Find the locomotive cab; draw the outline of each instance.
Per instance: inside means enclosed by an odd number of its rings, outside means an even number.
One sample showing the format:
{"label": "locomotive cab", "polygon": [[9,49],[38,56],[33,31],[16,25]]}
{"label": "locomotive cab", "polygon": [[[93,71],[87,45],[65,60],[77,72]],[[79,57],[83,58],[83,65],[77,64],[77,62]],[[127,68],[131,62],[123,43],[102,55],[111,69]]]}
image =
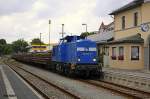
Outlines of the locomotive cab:
{"label": "locomotive cab", "polygon": [[88,40],[84,40],[84,41],[81,40],[77,42],[77,63],[80,64],[97,64],[97,55],[96,44],[95,43]]}
{"label": "locomotive cab", "polygon": [[101,72],[101,68],[98,63],[97,54],[96,43],[92,41],[88,40],[79,40],[76,45],[77,50],[76,52],[77,54],[76,58],[77,56],[76,69],[77,73],[81,74],[82,72],[82,74],[87,76],[93,74],[99,75]]}
{"label": "locomotive cab", "polygon": [[53,48],[53,53],[52,60],[55,64],[56,71],[59,71],[64,73],[68,75],[74,74],[78,74],[80,75],[82,74],[88,76],[91,74],[100,74],[101,70],[101,68],[98,64],[97,57],[96,43],[90,40],[84,39],[79,36],[68,36],[66,37],[61,39],[59,44]]}

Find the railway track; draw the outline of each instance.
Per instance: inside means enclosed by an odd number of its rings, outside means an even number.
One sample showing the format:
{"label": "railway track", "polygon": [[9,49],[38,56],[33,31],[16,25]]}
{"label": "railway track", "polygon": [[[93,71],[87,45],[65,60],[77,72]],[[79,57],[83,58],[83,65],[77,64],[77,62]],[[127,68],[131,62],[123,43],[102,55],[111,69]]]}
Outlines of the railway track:
{"label": "railway track", "polygon": [[46,99],[51,99],[55,97],[51,97],[47,95],[47,94],[43,92],[32,83],[25,77],[18,72],[18,69],[23,70],[26,74],[27,76],[28,74],[33,76],[39,80],[39,82],[42,82],[47,84],[55,88],[63,93],[67,96],[70,98],[68,99],[79,99],[83,98],[78,95],[75,95],[75,94],[68,91],[60,87],[55,84],[52,83],[37,75],[33,73],[22,68],[17,66],[13,66],[9,64],[5,63],[6,64],[12,69],[20,76],[27,82],[38,92]]}
{"label": "railway track", "polygon": [[139,90],[134,89],[124,86],[119,85],[112,83],[107,82],[100,80],[79,80],[85,83],[91,84],[98,87],[102,87],[106,89],[114,91],[118,93],[123,94],[127,96],[132,97],[133,99],[137,98],[135,99],[150,99],[150,93],[141,91]]}
{"label": "railway track", "polygon": [[[89,84],[97,87],[101,87],[105,89],[110,90],[113,92],[115,92],[123,95],[128,97],[132,97],[133,99],[137,98],[135,99],[150,99],[150,93],[141,91],[139,90],[134,89],[119,85],[107,82],[106,82],[99,80],[91,80],[75,79],[78,80],[81,82]],[[64,93],[70,94],[70,96],[74,97],[76,99],[82,98],[77,95],[74,95],[74,94],[67,91],[61,88],[60,88],[54,84],[49,82],[44,79],[40,77],[38,77],[38,78],[42,79],[48,83],[51,83],[49,84],[55,87],[58,87],[59,90],[64,91],[66,92]],[[17,68],[19,68],[31,74],[32,74],[37,77],[38,76],[37,75],[30,72],[20,67]],[[66,78],[68,78],[67,76]]]}

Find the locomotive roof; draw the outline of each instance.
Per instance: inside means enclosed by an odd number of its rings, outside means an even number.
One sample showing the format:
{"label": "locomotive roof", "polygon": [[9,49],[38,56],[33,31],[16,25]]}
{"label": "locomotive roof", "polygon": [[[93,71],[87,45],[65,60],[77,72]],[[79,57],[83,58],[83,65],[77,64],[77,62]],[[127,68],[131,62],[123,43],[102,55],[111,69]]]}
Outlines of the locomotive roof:
{"label": "locomotive roof", "polygon": [[67,36],[59,40],[63,40],[72,41],[76,39],[77,40],[83,39],[83,37],[74,35],[75,36]]}

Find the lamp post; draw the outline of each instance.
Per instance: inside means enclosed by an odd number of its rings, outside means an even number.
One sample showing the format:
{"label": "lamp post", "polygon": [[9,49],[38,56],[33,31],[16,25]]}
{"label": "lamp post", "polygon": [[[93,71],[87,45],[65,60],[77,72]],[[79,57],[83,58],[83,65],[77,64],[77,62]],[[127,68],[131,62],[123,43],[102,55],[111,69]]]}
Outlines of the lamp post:
{"label": "lamp post", "polygon": [[86,26],[86,34],[87,32],[87,24],[83,24],[81,25]]}
{"label": "lamp post", "polygon": [[[87,24],[82,24],[82,26],[86,26],[86,34],[87,32]],[[87,36],[85,36],[85,39],[87,39]]]}
{"label": "lamp post", "polygon": [[62,39],[64,36],[64,24],[62,24]]}
{"label": "lamp post", "polygon": [[42,43],[41,38],[42,33],[40,33],[40,53],[41,51],[41,41]]}
{"label": "lamp post", "polygon": [[64,32],[64,24],[62,24],[62,33],[60,33],[62,36],[63,39],[65,33]]}
{"label": "lamp post", "polygon": [[50,32],[51,20],[49,20],[49,51],[50,49]]}

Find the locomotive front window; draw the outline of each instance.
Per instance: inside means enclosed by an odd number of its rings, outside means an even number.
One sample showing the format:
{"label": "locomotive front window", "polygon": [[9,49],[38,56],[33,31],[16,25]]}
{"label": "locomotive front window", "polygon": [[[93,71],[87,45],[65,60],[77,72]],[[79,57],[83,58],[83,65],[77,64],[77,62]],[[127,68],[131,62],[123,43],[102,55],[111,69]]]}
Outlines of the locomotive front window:
{"label": "locomotive front window", "polygon": [[96,48],[94,47],[87,47],[89,48],[83,47],[79,47],[78,46],[77,51],[87,51],[85,52],[90,51],[96,51]]}
{"label": "locomotive front window", "polygon": [[89,51],[96,51],[96,48],[91,48],[93,47],[89,48]]}

